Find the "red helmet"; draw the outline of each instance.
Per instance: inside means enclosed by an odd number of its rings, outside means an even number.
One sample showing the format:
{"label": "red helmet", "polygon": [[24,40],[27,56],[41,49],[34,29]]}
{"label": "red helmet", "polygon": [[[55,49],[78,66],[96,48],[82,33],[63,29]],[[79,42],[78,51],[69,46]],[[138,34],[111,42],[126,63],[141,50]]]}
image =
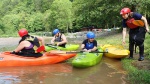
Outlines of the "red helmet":
{"label": "red helmet", "polygon": [[121,15],[124,14],[130,13],[132,11],[128,8],[123,8],[120,12]]}
{"label": "red helmet", "polygon": [[22,37],[28,34],[28,31],[25,29],[20,29],[18,32],[18,33],[20,36],[21,37]]}

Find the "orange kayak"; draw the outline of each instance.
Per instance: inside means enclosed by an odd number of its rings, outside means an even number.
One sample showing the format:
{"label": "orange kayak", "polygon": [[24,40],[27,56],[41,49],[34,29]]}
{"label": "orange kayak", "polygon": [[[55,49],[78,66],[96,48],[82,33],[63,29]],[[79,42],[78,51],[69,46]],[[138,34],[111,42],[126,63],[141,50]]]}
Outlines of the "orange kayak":
{"label": "orange kayak", "polygon": [[53,50],[49,52],[45,52],[43,55],[43,56],[37,58],[33,57],[25,57],[13,54],[10,54],[10,52],[6,52],[0,53],[0,67],[5,66],[36,66],[40,65],[53,64],[57,63],[62,62],[70,58],[75,56],[77,54],[75,53],[69,53],[69,54],[64,51],[61,51]]}

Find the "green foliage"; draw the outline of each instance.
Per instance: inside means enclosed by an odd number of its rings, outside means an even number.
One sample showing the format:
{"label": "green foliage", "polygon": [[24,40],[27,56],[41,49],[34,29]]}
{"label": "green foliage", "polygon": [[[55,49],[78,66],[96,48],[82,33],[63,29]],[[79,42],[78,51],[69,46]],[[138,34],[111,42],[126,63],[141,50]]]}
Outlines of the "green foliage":
{"label": "green foliage", "polygon": [[149,45],[150,41],[150,34],[147,33],[146,36],[144,44],[145,46],[145,54],[146,54],[148,59],[150,59],[150,47],[149,49],[150,43]]}
{"label": "green foliage", "polygon": [[148,8],[150,7],[150,0],[143,1],[143,0],[93,0],[0,0],[0,10],[1,8],[0,14],[1,20],[0,24],[0,28],[1,32],[6,33],[10,33],[16,31],[16,28],[20,29],[21,28],[26,28],[30,31],[32,32],[41,31],[47,31],[51,32],[53,29],[58,28],[64,32],[68,32],[69,29],[74,30],[79,30],[83,27],[96,26],[94,27],[103,28],[121,27],[121,18],[122,18],[119,14],[120,10],[124,7],[130,7],[132,10],[137,11],[148,17],[149,17],[150,13]]}
{"label": "green foliage", "polygon": [[27,22],[27,26],[28,30],[32,31],[30,32],[35,32],[44,30],[42,21],[43,19],[42,20],[43,15],[40,13],[36,13],[32,15],[28,18]]}
{"label": "green foliage", "polygon": [[18,27],[20,21],[18,20],[20,20],[19,16],[18,16],[14,14],[10,15],[5,15],[2,19],[3,28],[4,27],[6,27],[2,29],[8,34],[13,34],[14,32],[12,31],[15,31]]}
{"label": "green foliage", "polygon": [[52,5],[51,7],[51,11],[52,11],[50,16],[52,27],[51,29],[58,28],[64,31],[68,31],[68,28],[72,28],[72,17],[71,19],[72,15],[71,11],[72,7],[72,3],[68,0],[55,0]]}

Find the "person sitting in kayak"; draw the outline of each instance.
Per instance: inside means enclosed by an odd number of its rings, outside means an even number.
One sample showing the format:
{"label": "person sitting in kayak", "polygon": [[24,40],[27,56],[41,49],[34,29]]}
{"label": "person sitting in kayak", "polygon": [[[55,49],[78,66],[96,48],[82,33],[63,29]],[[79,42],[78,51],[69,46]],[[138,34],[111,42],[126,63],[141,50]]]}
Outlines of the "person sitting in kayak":
{"label": "person sitting in kayak", "polygon": [[61,33],[60,33],[59,29],[55,29],[53,32],[54,37],[52,38],[51,43],[51,44],[55,45],[56,42],[56,45],[61,47],[65,47],[66,43],[67,45],[67,40],[65,35]]}
{"label": "person sitting in kayak", "polygon": [[85,35],[87,36],[87,40],[86,38],[82,43],[81,47],[83,51],[88,52],[97,51],[97,41],[93,38],[95,38],[95,34],[93,32],[89,32]]}
{"label": "person sitting in kayak", "polygon": [[36,51],[40,46],[40,42],[44,47],[44,41],[41,37],[37,37],[31,36],[29,35],[27,30],[25,29],[20,29],[18,32],[18,33],[21,38],[21,41],[20,39],[19,44],[17,48],[12,52],[10,53],[12,54],[16,54],[21,56],[34,57],[38,57],[42,56],[42,53]]}

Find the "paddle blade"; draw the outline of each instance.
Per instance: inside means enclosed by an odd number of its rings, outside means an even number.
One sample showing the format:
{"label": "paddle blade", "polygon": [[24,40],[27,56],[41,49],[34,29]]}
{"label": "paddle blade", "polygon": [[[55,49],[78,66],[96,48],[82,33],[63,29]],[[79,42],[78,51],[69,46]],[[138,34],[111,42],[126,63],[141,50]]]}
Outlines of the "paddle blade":
{"label": "paddle blade", "polygon": [[2,52],[6,55],[10,55],[12,53],[10,51],[9,51]]}
{"label": "paddle blade", "polygon": [[143,27],[144,26],[144,22],[141,20],[134,20],[132,23],[137,26],[139,26]]}
{"label": "paddle blade", "polygon": [[41,46],[35,51],[40,52],[45,50],[45,47],[43,46]]}

